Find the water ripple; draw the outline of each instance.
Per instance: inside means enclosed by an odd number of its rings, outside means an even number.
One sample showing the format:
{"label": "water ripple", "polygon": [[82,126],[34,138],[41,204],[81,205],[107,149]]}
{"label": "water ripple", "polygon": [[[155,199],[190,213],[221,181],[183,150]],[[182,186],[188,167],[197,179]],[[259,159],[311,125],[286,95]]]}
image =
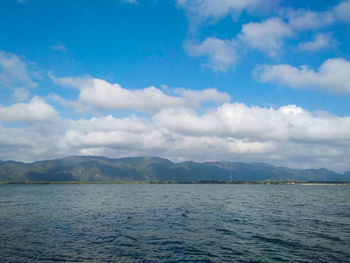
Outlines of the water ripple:
{"label": "water ripple", "polygon": [[350,206],[349,201],[350,187],[332,186],[313,187],[253,185],[22,185],[0,185],[0,262],[187,262],[350,262]]}

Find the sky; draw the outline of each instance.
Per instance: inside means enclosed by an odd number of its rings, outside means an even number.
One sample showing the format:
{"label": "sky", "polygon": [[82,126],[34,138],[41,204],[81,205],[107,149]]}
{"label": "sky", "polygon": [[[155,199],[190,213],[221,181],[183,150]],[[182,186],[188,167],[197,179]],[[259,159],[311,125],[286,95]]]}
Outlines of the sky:
{"label": "sky", "polygon": [[294,168],[328,168],[339,172],[350,171],[350,0],[297,0],[102,0],[2,0],[0,4],[0,159],[28,162],[77,155],[101,155],[113,158],[129,156],[159,156],[175,161],[219,161],[263,162]]}

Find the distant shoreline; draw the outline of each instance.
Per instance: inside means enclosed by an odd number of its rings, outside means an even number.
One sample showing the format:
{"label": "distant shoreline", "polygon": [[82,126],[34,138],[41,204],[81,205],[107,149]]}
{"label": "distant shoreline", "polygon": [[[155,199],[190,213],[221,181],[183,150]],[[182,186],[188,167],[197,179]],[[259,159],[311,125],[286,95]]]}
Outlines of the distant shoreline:
{"label": "distant shoreline", "polygon": [[188,183],[211,184],[281,184],[304,183],[350,183],[350,171],[346,172],[342,174],[322,168],[312,169],[295,169],[283,167],[276,167],[272,165],[263,163],[248,163],[224,161],[208,162],[198,162],[188,161],[176,163],[164,158],[148,156],[140,157],[128,157],[113,159],[101,156],[72,156],[59,159],[38,161],[31,163],[25,163],[10,161],[0,161],[0,181],[10,183],[55,183],[68,183],[72,184],[81,183],[107,183],[111,184],[120,183],[166,184],[179,183],[190,184]]}
{"label": "distant shoreline", "polygon": [[312,186],[316,186],[339,185],[350,185],[350,182],[291,182],[255,181],[209,181],[187,182],[164,182],[158,181],[160,182],[154,181],[120,181],[102,182],[104,181],[98,182],[79,182],[75,181],[59,182],[36,181],[32,181],[20,182],[10,181],[12,182],[0,182],[0,185],[63,185],[70,184],[68,185],[83,184],[237,184],[244,185],[242,184],[248,185],[246,184],[253,185],[293,185]]}
{"label": "distant shoreline", "polygon": [[340,183],[342,182],[338,182],[336,183],[296,183],[299,185],[312,185],[316,186],[321,185],[321,186],[324,185],[350,185],[350,183],[348,182]]}

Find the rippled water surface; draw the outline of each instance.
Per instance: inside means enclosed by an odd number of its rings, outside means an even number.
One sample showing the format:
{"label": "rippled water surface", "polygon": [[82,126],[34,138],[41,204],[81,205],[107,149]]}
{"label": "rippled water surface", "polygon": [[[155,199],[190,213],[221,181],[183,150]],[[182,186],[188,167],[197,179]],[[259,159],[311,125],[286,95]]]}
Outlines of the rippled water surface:
{"label": "rippled water surface", "polygon": [[227,185],[134,185],[0,185],[0,262],[209,262],[350,262],[350,186]]}

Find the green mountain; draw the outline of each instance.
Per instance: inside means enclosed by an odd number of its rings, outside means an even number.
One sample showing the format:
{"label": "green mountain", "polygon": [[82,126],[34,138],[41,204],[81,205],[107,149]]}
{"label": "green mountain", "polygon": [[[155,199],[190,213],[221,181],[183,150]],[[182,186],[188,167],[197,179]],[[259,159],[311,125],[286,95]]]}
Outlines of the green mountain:
{"label": "green mountain", "polygon": [[26,163],[10,161],[0,161],[0,182],[93,182],[142,181],[169,182],[187,182],[210,181],[234,181],[288,181],[339,182],[350,181],[350,173],[339,174],[326,169],[310,169],[300,170],[274,166],[262,163],[220,162],[205,162],[203,163],[191,162],[174,163],[166,159],[155,157],[132,157],[116,159],[110,159],[105,157],[85,156],[73,156],[67,158]]}

